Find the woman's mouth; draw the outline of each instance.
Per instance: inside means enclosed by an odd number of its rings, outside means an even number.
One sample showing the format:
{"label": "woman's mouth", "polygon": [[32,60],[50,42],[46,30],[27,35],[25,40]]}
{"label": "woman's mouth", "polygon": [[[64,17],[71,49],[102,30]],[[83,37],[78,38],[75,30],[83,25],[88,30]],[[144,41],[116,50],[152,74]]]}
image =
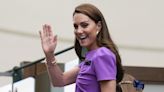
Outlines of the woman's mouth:
{"label": "woman's mouth", "polygon": [[82,35],[78,37],[80,38],[78,39],[83,40],[87,38],[87,36],[86,35]]}

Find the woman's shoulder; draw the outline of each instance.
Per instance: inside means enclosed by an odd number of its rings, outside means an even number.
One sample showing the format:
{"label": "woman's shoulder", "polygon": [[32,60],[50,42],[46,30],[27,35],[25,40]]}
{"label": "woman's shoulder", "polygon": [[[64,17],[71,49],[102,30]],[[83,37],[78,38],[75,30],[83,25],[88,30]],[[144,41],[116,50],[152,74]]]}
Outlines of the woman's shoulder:
{"label": "woman's shoulder", "polygon": [[109,49],[106,47],[100,47],[96,49],[87,53],[86,58],[89,59],[95,59],[101,57],[114,57],[115,59],[115,54]]}
{"label": "woman's shoulder", "polygon": [[96,53],[96,56],[105,56],[103,55],[108,56],[116,56],[114,54],[109,48],[105,47],[102,47],[98,48],[98,49]]}

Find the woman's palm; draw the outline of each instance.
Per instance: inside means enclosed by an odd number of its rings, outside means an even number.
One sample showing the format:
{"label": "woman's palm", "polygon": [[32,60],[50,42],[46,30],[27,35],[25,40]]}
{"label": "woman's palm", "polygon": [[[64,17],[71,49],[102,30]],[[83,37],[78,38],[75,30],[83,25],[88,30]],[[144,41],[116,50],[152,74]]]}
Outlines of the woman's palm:
{"label": "woman's palm", "polygon": [[52,32],[51,27],[48,25],[44,25],[43,27],[43,31],[40,31],[40,36],[42,44],[42,47],[45,54],[50,54],[54,53],[55,47],[56,49],[57,40],[57,36],[54,36]]}

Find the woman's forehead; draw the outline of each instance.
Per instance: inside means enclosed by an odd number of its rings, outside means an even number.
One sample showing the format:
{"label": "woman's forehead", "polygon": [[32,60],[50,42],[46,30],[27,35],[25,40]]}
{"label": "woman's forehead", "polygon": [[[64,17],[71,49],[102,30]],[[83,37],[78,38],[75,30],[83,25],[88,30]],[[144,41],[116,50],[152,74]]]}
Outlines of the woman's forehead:
{"label": "woman's forehead", "polygon": [[87,15],[80,13],[76,13],[73,17],[73,22],[77,24],[77,23],[86,22],[90,22],[91,20]]}

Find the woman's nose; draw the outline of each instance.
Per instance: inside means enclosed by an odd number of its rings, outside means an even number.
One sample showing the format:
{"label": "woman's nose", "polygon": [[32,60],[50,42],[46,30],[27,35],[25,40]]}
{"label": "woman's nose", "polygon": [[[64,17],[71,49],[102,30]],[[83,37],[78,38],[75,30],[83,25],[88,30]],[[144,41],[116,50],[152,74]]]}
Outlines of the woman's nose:
{"label": "woman's nose", "polygon": [[79,28],[74,31],[79,34],[79,33],[83,33],[83,29],[79,27]]}

